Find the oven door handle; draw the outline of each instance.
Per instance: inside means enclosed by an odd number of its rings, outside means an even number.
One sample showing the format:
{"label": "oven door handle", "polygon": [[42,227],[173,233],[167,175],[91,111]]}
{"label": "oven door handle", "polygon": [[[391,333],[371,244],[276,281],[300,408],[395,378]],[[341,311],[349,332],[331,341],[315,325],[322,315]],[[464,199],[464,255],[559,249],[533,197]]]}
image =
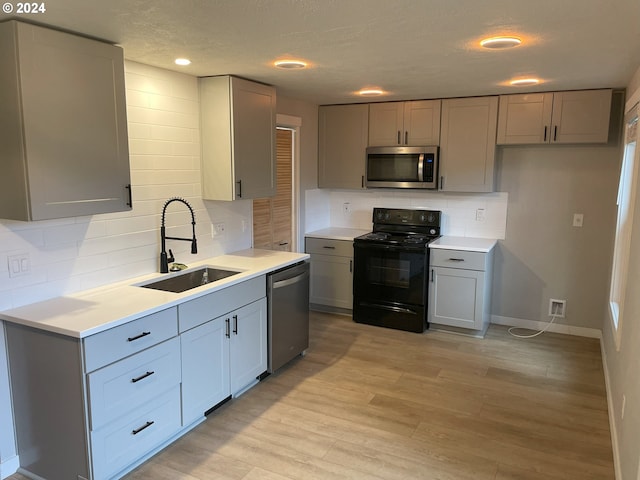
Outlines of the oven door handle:
{"label": "oven door handle", "polygon": [[394,245],[374,244],[356,243],[354,245],[354,247],[359,249],[376,250],[380,250],[395,251],[419,253],[426,251],[426,246],[418,247],[409,247],[406,245]]}
{"label": "oven door handle", "polygon": [[397,313],[406,313],[416,315],[418,312],[410,309],[394,306],[383,305],[371,303],[371,302],[362,301],[358,303],[362,306],[370,307],[380,309],[391,311]]}

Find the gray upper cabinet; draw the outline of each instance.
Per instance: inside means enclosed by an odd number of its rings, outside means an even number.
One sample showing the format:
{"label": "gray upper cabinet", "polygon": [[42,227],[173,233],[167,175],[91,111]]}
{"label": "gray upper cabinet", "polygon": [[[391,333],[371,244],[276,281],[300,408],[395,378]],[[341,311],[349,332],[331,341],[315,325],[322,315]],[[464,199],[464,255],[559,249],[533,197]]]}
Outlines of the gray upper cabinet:
{"label": "gray upper cabinet", "polygon": [[571,91],[562,92],[513,95],[504,95],[500,97],[497,144],[550,144],[606,143],[608,139],[612,96],[612,89]]}
{"label": "gray upper cabinet", "polygon": [[369,105],[369,146],[382,146],[405,145],[411,146],[440,145],[440,126],[441,100],[421,100],[419,101],[393,102],[374,103]]}
{"label": "gray upper cabinet", "polygon": [[131,210],[129,159],[125,94],[123,53],[121,48],[109,44],[16,21],[0,22],[0,160],[4,180],[0,195],[0,218],[20,220],[38,220]]}
{"label": "gray upper cabinet", "polygon": [[442,115],[440,157],[440,189],[445,191],[464,192],[492,192],[494,187],[494,175],[497,119],[498,111],[498,97],[494,96],[481,97],[446,99],[442,101]]}
{"label": "gray upper cabinet", "polygon": [[202,155],[202,171],[203,199],[232,201],[230,200],[260,198],[274,196],[276,189],[276,92],[274,87],[227,75],[199,78]]}
{"label": "gray upper cabinet", "polygon": [[320,188],[334,188],[357,189],[364,188],[364,181],[366,153],[368,130],[368,104],[355,104],[349,105],[319,106],[318,170],[318,184]]}

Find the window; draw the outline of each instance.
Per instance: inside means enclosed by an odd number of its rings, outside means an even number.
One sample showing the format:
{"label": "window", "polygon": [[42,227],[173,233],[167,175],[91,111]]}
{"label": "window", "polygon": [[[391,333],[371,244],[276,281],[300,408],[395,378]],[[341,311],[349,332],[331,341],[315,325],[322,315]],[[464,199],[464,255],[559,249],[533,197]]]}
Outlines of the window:
{"label": "window", "polygon": [[628,113],[625,118],[625,143],[621,168],[617,202],[617,219],[610,296],[610,311],[616,347],[620,348],[621,326],[623,316],[624,301],[627,279],[627,272],[629,260],[633,214],[635,199],[638,158],[639,152],[636,147],[638,136],[638,103]]}

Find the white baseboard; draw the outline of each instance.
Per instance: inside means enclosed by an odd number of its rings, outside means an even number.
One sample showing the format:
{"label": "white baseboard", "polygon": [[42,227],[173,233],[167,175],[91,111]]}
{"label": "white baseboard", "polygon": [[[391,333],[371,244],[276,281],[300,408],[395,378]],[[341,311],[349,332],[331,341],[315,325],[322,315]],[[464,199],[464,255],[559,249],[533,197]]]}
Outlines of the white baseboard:
{"label": "white baseboard", "polygon": [[[554,323],[546,330],[551,332],[598,339],[602,339],[602,331],[599,329],[572,326]],[[491,323],[496,324],[524,328],[536,331],[544,329],[548,324],[548,322],[544,322],[503,316],[491,315]]]}
{"label": "white baseboard", "polygon": [[616,480],[621,480],[621,473],[620,456],[617,431],[615,417],[615,412],[613,407],[614,402],[610,385],[610,380],[608,370],[607,359],[603,341],[601,339],[600,343],[604,374],[605,384],[607,395],[608,413],[612,446],[614,462],[614,471]]}
{"label": "white baseboard", "polygon": [[14,457],[4,460],[0,464],[0,479],[4,479],[17,472],[20,466],[19,461],[19,456],[14,456]]}

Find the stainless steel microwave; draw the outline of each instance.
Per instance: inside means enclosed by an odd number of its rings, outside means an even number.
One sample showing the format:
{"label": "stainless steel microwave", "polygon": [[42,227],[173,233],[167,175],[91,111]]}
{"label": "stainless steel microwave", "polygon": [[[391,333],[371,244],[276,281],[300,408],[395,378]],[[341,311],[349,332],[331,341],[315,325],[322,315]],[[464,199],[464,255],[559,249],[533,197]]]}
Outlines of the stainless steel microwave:
{"label": "stainless steel microwave", "polygon": [[366,151],[366,163],[365,186],[369,188],[397,188],[438,189],[438,146],[394,146],[392,147],[369,147]]}

